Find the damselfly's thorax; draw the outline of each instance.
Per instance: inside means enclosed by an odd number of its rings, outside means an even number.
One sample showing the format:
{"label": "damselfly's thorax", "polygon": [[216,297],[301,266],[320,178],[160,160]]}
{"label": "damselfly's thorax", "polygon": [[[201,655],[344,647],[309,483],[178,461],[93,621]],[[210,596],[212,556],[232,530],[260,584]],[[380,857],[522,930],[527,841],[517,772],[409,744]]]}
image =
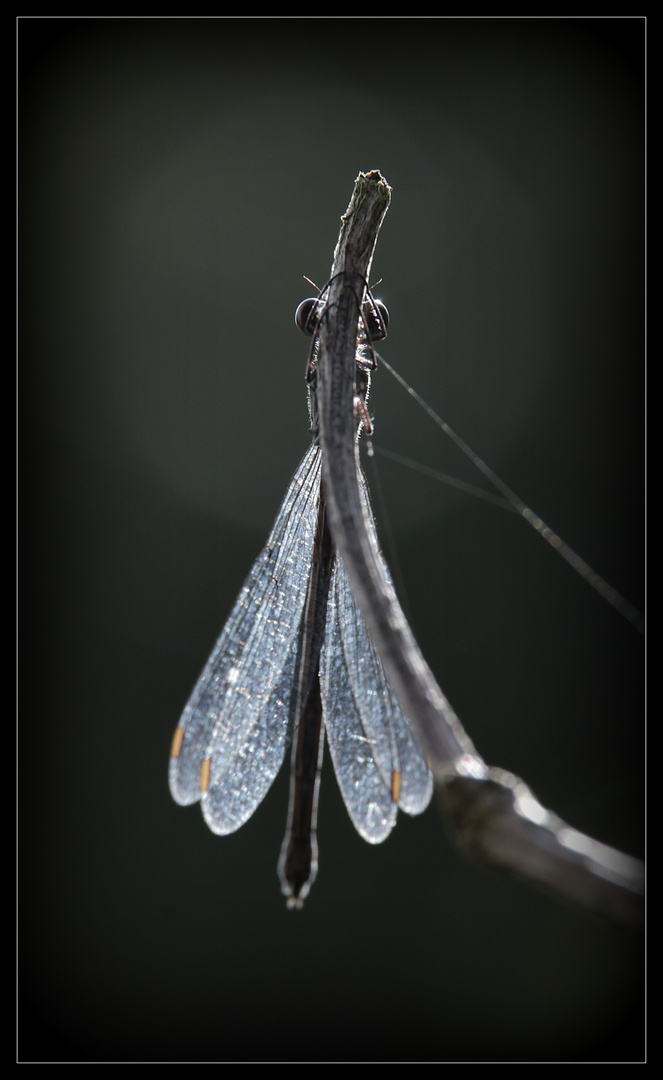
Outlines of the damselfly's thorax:
{"label": "damselfly's thorax", "polygon": [[[372,425],[367,409],[371,376],[377,365],[373,344],[386,338],[389,316],[386,305],[368,294],[361,307],[356,346],[355,403],[355,413],[357,424],[357,438],[364,429],[368,434],[372,434]],[[298,328],[313,339],[306,370],[310,427],[313,442],[318,444],[319,422],[316,393],[317,387],[317,369],[319,345],[319,328],[326,309],[324,291],[320,296],[306,299],[296,308],[295,321]]]}

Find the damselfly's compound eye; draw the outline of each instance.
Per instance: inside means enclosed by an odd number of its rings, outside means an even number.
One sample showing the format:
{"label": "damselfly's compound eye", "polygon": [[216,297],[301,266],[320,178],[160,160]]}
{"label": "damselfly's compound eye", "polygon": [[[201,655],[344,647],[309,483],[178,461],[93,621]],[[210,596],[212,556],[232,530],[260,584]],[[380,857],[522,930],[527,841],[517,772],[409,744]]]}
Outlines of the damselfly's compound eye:
{"label": "damselfly's compound eye", "polygon": [[316,328],[318,319],[323,307],[323,302],[318,298],[307,298],[300,303],[297,308],[295,314],[295,322],[300,331],[310,336],[314,333]]}
{"label": "damselfly's compound eye", "polygon": [[364,305],[364,317],[365,325],[364,332],[368,331],[368,335],[371,342],[377,342],[385,339],[387,335],[387,330],[389,319],[389,314],[386,306],[381,300],[367,300]]}

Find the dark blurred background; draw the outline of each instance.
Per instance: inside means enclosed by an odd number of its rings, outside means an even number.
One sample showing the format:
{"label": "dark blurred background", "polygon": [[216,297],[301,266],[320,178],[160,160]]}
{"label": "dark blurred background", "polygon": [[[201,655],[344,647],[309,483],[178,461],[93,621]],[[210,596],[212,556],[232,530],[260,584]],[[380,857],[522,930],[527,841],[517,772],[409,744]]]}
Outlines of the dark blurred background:
{"label": "dark blurred background", "polygon": [[[642,1054],[641,933],[614,927],[464,859],[450,842],[438,807],[400,823],[385,845],[372,849],[353,832],[329,766],[320,791],[320,874],[302,913],[286,912],[275,873],[288,802],[286,769],[252,820],[233,837],[213,837],[196,808],[182,810],[168,796],[167,765],[171,735],[186,699],[270,525],[308,439],[303,377],[307,345],[292,322],[296,304],[328,275],[339,223],[358,172],[379,168],[394,190],[372,270],[392,316],[384,356],[519,494],[631,602],[643,605],[644,363],[644,22],[640,19],[20,19],[18,20],[20,636],[19,757],[19,1058],[37,1061],[304,1061],[639,1060]],[[643,640],[519,520],[380,459],[379,528],[386,543],[391,528],[406,606],[427,658],[483,757],[517,773],[568,823],[631,854],[642,855]],[[439,469],[481,482],[383,370],[371,396],[378,444]]]}

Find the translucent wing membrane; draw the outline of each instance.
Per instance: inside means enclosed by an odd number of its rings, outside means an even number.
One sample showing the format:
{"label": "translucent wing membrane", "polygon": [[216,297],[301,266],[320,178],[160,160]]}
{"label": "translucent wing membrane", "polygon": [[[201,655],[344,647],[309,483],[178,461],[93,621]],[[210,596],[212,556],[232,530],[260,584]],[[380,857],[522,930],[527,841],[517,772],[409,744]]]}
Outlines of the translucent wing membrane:
{"label": "translucent wing membrane", "polygon": [[[256,561],[184,711],[176,733],[169,778],[172,797],[183,806],[201,799],[205,818],[212,831],[225,834],[236,830],[248,819],[265,796],[283,761],[296,691],[298,642],[313,550],[320,486],[320,449],[312,445],[294,475],[265,548]],[[208,759],[210,772],[205,792],[201,791],[201,766]]]}
{"label": "translucent wing membrane", "polygon": [[[232,833],[249,819],[268,791],[282,763],[294,722],[301,654],[302,626],[312,561],[320,494],[321,460],[319,447],[311,446],[292,480],[265,548],[256,561],[184,711],[176,733],[170,767],[170,788],[174,799],[183,806],[200,800],[205,819],[214,833]],[[398,807],[413,815],[426,808],[433,790],[430,772],[389,685],[351,591],[342,563],[336,558],[330,590],[320,675],[324,724],[339,785],[353,823],[363,838],[375,844],[384,840],[395,823]],[[395,773],[398,777],[399,793],[395,793]]]}
{"label": "translucent wing membrane", "polygon": [[[337,558],[332,578],[321,667],[321,690],[326,732],[338,782],[351,819],[362,837],[373,844],[383,841],[394,826],[398,807],[410,814],[420,814],[429,804],[433,787],[432,776],[418,743],[412,733],[386,677],[365,624],[356,605],[342,561]],[[368,520],[377,546],[364,478],[360,476]]]}

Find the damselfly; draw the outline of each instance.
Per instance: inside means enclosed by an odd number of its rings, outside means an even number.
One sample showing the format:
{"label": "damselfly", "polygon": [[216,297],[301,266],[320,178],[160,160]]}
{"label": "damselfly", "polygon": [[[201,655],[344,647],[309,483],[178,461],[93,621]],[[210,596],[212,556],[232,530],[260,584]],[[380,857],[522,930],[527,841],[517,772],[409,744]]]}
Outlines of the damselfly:
{"label": "damselfly", "polygon": [[[358,833],[370,843],[381,843],[393,829],[399,808],[412,815],[423,812],[431,799],[433,783],[429,767],[390,686],[353,597],[341,559],[336,554],[327,521],[321,466],[316,395],[317,327],[325,308],[324,293],[299,305],[295,319],[300,329],[313,336],[306,374],[312,443],[290,483],[266,546],[253,566],[225,626],[185,708],[173,740],[169,777],[171,796],[182,806],[200,801],[205,820],[214,833],[229,834],[245,823],[263,800],[281,766],[289,743],[292,747],[289,818],[279,864],[279,878],[290,907],[300,907],[317,873],[316,815],[325,735],[345,804]],[[372,343],[386,336],[388,314],[384,305],[367,294],[362,307],[356,350],[356,405],[357,439],[370,425],[367,409],[371,374],[376,364]],[[367,485],[359,468],[364,509],[377,547]]]}

